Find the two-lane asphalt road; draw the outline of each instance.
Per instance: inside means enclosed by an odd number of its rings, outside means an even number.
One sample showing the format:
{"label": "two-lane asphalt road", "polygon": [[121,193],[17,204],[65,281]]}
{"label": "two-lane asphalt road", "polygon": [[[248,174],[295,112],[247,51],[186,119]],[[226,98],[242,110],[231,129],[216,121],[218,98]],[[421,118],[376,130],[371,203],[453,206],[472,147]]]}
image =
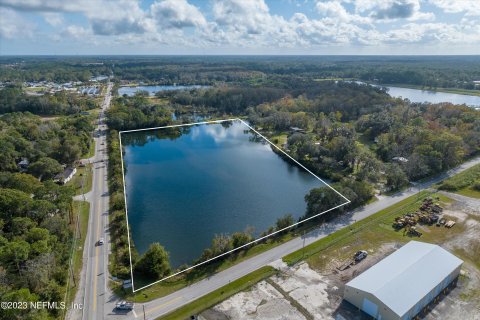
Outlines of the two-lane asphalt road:
{"label": "two-lane asphalt road", "polygon": [[[108,232],[108,220],[109,198],[107,178],[107,162],[108,158],[106,136],[107,130],[104,112],[109,107],[111,99],[111,92],[113,84],[109,82],[107,89],[98,119],[98,123],[95,132],[95,153],[94,157],[90,159],[93,165],[93,177],[92,190],[86,195],[86,200],[90,202],[90,210],[88,230],[84,248],[82,278],[80,282],[80,288],[75,299],[75,303],[81,303],[84,309],[74,311],[69,314],[70,319],[95,320],[105,319],[105,311],[106,295],[110,296],[108,289],[108,257],[110,249],[110,238]],[[97,242],[102,238],[105,240],[103,246]]]}

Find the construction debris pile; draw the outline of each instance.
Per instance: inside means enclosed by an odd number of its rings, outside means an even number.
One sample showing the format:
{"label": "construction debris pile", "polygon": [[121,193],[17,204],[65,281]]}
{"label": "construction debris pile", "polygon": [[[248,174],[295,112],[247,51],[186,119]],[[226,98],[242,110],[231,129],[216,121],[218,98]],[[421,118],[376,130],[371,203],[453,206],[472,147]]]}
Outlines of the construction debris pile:
{"label": "construction debris pile", "polygon": [[[444,225],[445,227],[450,228],[454,226],[456,222],[452,220],[448,221],[444,218],[439,217],[443,211],[442,207],[429,196],[428,198],[424,199],[418,211],[412,213],[408,213],[402,216],[395,217],[392,227],[396,230],[404,229],[404,235],[406,234],[410,236],[417,236],[419,237],[423,234],[415,228],[417,224],[430,225],[436,224],[436,226],[440,226]],[[438,197],[434,199],[438,201],[440,199]]]}

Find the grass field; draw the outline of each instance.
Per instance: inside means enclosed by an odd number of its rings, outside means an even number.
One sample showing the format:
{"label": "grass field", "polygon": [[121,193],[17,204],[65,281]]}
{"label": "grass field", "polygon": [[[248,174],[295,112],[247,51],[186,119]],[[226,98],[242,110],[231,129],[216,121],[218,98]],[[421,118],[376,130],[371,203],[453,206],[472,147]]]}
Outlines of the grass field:
{"label": "grass field", "polygon": [[445,180],[438,185],[439,189],[464,195],[470,197],[476,198],[480,198],[480,191],[473,188],[475,184],[480,184],[480,163],[450,178]]}
{"label": "grass field", "polygon": [[[66,185],[69,186],[74,186],[75,190],[75,195],[81,195],[82,193],[86,193],[90,191],[92,188],[92,182],[93,178],[92,169],[92,164],[88,164],[84,167],[79,167],[77,168],[77,172],[74,176]],[[82,184],[84,184],[84,186],[82,189]]]}
{"label": "grass field", "polygon": [[283,150],[283,145],[287,142],[288,134],[286,133],[281,133],[283,134],[276,135],[269,138],[269,140],[273,143],[278,147],[282,148]]}
{"label": "grass field", "polygon": [[211,307],[237,293],[246,290],[260,281],[271,276],[277,272],[272,266],[267,266],[259,269],[222,287],[180,308],[165,316],[158,318],[164,320],[170,320],[189,319],[190,315],[195,315]]}
{"label": "grass field", "polygon": [[480,199],[480,191],[475,190],[470,187],[469,187],[458,190],[458,191],[454,192],[468,197],[476,198]]}
{"label": "grass field", "polygon": [[81,158],[87,159],[93,157],[95,153],[95,149],[96,143],[94,139],[92,139],[88,153],[82,156],[84,157]]}
{"label": "grass field", "polygon": [[87,232],[89,215],[90,205],[88,202],[82,201],[73,201],[74,222],[78,220],[78,225],[79,229],[78,236],[76,241],[76,245],[73,252],[73,259],[72,263],[75,280],[74,282],[72,278],[70,278],[70,284],[68,289],[67,298],[67,305],[72,302],[78,289],[78,283],[80,279],[80,273],[82,268],[83,256],[83,250]]}
{"label": "grass field", "polygon": [[46,90],[46,87],[42,86],[38,86],[40,87],[26,87],[25,90],[28,91],[34,92],[38,92]]}
{"label": "grass field", "polygon": [[[412,240],[417,239],[434,243],[438,242],[453,232],[462,232],[461,227],[457,226],[453,229],[447,229],[440,227],[430,227],[428,232],[424,232],[421,227],[420,230],[423,234],[421,238],[404,236],[402,231],[395,231],[392,227],[393,219],[406,213],[416,211],[424,199],[429,196],[439,197],[441,202],[447,203],[452,201],[448,198],[439,194],[432,194],[426,190],[420,193],[403,200],[362,220],[357,222],[305,247],[304,250],[299,250],[284,257],[283,259],[287,264],[292,265],[302,260],[307,260],[307,262],[315,268],[321,268],[323,264],[328,261],[321,257],[324,255],[340,259],[344,259],[353,252],[366,247],[377,247],[386,242],[398,242],[402,243]],[[351,249],[342,254],[340,248],[344,247],[347,243]]]}

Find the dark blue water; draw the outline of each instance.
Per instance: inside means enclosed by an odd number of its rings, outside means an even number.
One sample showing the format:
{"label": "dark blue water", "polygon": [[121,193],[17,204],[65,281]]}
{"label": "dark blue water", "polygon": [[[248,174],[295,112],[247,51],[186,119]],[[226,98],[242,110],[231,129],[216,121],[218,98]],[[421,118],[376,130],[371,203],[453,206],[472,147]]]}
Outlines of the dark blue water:
{"label": "dark blue water", "polygon": [[187,90],[205,88],[208,86],[194,85],[190,85],[186,86],[180,85],[172,86],[174,85],[159,85],[157,86],[145,86],[125,87],[121,87],[118,89],[118,93],[121,97],[125,94],[128,96],[133,96],[136,92],[141,91],[147,91],[151,97],[156,94],[155,93],[163,91],[168,91]]}
{"label": "dark blue water", "polygon": [[285,161],[272,151],[269,144],[251,141],[257,136],[241,122],[233,120],[228,127],[217,124],[200,125],[189,127],[189,131],[176,138],[164,138],[152,135],[152,133],[160,134],[163,129],[147,132],[123,133],[122,140],[125,152],[124,160],[126,167],[126,184],[129,224],[137,250],[142,254],[152,242],[159,242],[169,251],[172,266],[177,267],[184,263],[190,264],[201,255],[203,249],[209,247],[215,234],[228,233],[245,230],[248,226],[254,227],[256,236],[276,223],[276,219],[289,212],[296,218],[303,215],[306,207],[304,196],[312,188],[325,185],[312,175]]}

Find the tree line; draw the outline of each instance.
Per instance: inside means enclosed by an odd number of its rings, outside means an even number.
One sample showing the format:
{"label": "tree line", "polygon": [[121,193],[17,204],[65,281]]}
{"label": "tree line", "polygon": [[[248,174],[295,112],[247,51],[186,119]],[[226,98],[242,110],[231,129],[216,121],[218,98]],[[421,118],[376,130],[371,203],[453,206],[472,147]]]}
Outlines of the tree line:
{"label": "tree line", "polygon": [[39,115],[62,115],[77,114],[81,112],[93,109],[97,107],[97,105],[92,99],[61,91],[54,94],[46,94],[39,96],[34,96],[26,94],[21,86],[10,85],[10,86],[0,90],[0,114],[16,112],[30,112]]}
{"label": "tree line", "polygon": [[0,117],[0,147],[2,151],[0,155],[0,171],[15,172],[19,170],[18,163],[22,160],[27,160],[26,172],[43,181],[51,179],[62,170],[62,165],[71,165],[83,155],[87,153],[92,142],[91,135],[93,128],[90,117],[80,115],[44,121],[39,117],[29,113],[8,113]]}
{"label": "tree line", "polygon": [[[0,194],[0,301],[56,301],[60,302],[64,299],[68,274],[68,267],[73,237],[73,225],[72,198],[75,192],[72,186],[60,186],[52,181],[53,177],[63,170],[63,164],[71,164],[87,151],[90,143],[91,119],[84,116],[74,116],[47,121],[42,121],[40,117],[27,113],[10,113],[0,116]],[[61,317],[61,309],[36,310],[29,308],[24,310],[20,309],[4,309],[0,315],[0,319],[52,319]],[[23,159],[28,159],[27,167],[18,167],[18,162]]]}
{"label": "tree line", "polygon": [[4,57],[0,58],[0,81],[53,81],[60,82],[89,80],[91,76],[114,74],[116,81],[125,80],[149,82],[163,84],[232,84],[262,87],[275,87],[285,79],[307,79],[311,80],[328,78],[339,79],[357,79],[379,83],[416,85],[431,88],[441,87],[450,88],[479,89],[474,83],[480,73],[479,58],[474,56],[446,57],[376,56],[372,57],[362,56],[292,56],[278,57],[268,56],[238,57],[221,56],[209,57],[193,56],[177,57],[159,56],[117,57],[102,56],[98,57]]}

